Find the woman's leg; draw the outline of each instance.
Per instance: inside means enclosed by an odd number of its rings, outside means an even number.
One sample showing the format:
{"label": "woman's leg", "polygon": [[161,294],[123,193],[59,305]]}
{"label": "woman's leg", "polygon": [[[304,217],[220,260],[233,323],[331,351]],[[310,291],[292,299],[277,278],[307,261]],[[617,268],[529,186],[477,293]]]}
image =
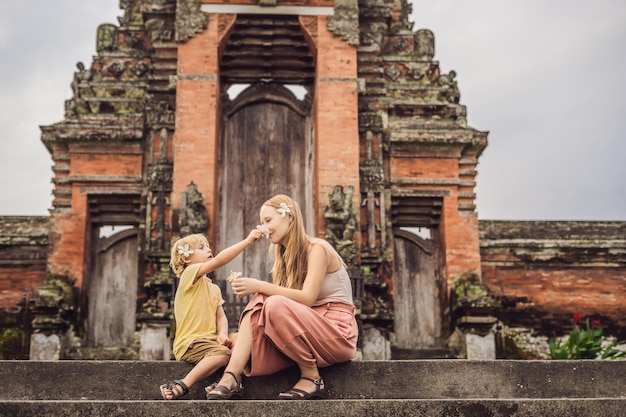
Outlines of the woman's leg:
{"label": "woman's leg", "polygon": [[[237,388],[240,381],[236,381],[230,374],[226,373],[226,371],[231,372],[235,375],[241,375],[245,366],[248,362],[250,357],[252,342],[252,332],[250,320],[251,312],[245,313],[240,322],[236,342],[233,347],[230,358],[224,374],[218,383],[218,386],[224,386],[231,390],[233,390]],[[219,395],[219,392],[216,392],[212,395]]]}

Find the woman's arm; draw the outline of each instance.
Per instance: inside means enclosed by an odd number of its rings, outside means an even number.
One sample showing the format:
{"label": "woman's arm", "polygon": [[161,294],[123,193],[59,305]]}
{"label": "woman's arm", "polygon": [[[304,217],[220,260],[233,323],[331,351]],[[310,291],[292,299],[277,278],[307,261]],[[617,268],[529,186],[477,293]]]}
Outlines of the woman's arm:
{"label": "woman's arm", "polygon": [[232,286],[237,297],[241,298],[256,293],[261,293],[267,295],[281,295],[291,299],[307,306],[311,306],[317,299],[319,295],[323,281],[326,275],[329,261],[327,251],[319,244],[313,244],[309,250],[308,259],[308,268],[306,277],[303,286],[302,290],[288,288],[276,285],[272,283],[250,278],[239,278],[233,281]]}

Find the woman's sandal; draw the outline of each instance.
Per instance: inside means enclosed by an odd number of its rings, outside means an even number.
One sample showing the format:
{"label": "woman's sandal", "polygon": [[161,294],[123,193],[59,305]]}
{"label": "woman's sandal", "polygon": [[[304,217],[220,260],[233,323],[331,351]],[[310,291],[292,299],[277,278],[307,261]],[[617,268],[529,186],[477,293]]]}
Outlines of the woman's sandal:
{"label": "woman's sandal", "polygon": [[316,389],[312,392],[308,392],[297,388],[293,388],[286,392],[278,394],[277,400],[305,400],[317,398],[322,398],[325,394],[326,390],[325,389],[324,382],[321,378],[317,379],[314,379],[307,377],[302,376],[301,379],[308,380],[312,382],[316,385]]}
{"label": "woman's sandal", "polygon": [[233,377],[237,384],[236,388],[231,390],[227,387],[223,385],[218,385],[208,392],[207,392],[206,396],[208,400],[225,400],[229,399],[233,397],[242,397],[244,390],[242,383],[235,374],[229,371],[225,371],[224,374],[229,374]]}
{"label": "woman's sandal", "polygon": [[[175,400],[181,398],[189,393],[189,389],[185,383],[181,380],[175,379],[171,382],[160,386],[160,391],[163,398],[165,400]],[[166,389],[170,390],[172,397],[171,399],[166,398],[165,388]],[[174,388],[176,385],[182,388],[183,391],[182,394],[178,394],[179,390]]]}

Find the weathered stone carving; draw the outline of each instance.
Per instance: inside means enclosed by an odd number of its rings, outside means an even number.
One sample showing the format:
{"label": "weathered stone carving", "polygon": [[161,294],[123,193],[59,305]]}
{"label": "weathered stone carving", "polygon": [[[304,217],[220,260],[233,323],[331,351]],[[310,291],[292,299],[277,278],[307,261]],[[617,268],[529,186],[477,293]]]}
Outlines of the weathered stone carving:
{"label": "weathered stone carving", "polygon": [[206,233],[209,225],[208,213],[204,204],[202,195],[199,191],[195,183],[191,182],[183,193],[181,193],[180,229],[182,236],[195,233]]}
{"label": "weathered stone carving", "polygon": [[124,71],[124,67],[120,62],[116,61],[107,67],[107,71],[112,75],[117,78],[121,76],[121,75]]}
{"label": "weathered stone carving", "polygon": [[74,301],[73,284],[74,280],[67,276],[50,274],[46,276],[45,283],[37,290],[37,296],[31,309],[34,313],[35,317],[32,323],[34,333],[44,333],[48,334],[53,333],[61,336],[70,327],[73,316],[75,305]]}
{"label": "weathered stone carving", "polygon": [[408,45],[404,37],[400,37],[396,39],[393,45],[395,50],[399,52],[405,51],[407,49]]}
{"label": "weathered stone carving", "polygon": [[447,74],[441,74],[439,80],[440,86],[444,87],[448,87],[445,93],[443,98],[452,103],[458,104],[460,100],[460,92],[457,83],[455,79],[456,75],[456,72],[452,70]]}
{"label": "weathered stone carving", "polygon": [[119,8],[124,11],[124,16],[117,19],[122,26],[138,25],[141,24],[142,18],[142,14],[141,9],[145,1],[131,0],[119,0]]}
{"label": "weathered stone carving", "polygon": [[359,45],[359,15],[357,0],[335,0],[334,15],[328,17],[327,22],[327,29],[335,35],[340,37],[349,44],[355,46]]}
{"label": "weathered stone carving", "polygon": [[154,126],[159,125],[169,125],[173,126],[175,122],[175,112],[170,106],[165,103],[161,102],[154,108],[148,109],[147,114],[147,123]]}
{"label": "weathered stone carving", "polygon": [[131,71],[136,75],[134,76],[140,77],[144,75],[149,69],[149,65],[142,61],[138,61],[131,69]]}
{"label": "weathered stone carving", "polygon": [[167,29],[166,26],[165,20],[161,18],[150,18],[145,23],[145,27],[149,34],[152,42],[159,41],[167,41],[171,40],[172,36],[171,30]]}
{"label": "weathered stone carving", "polygon": [[118,29],[117,26],[110,24],[101,24],[97,30],[97,42],[96,49],[98,53],[107,52],[114,52],[117,48],[117,33]]}
{"label": "weathered stone carving", "polygon": [[352,207],[352,201],[354,193],[354,187],[350,186],[345,194],[343,186],[337,185],[329,197],[329,205],[326,207],[324,215],[327,222],[325,234],[325,239],[331,243],[342,257],[348,266],[354,266],[356,259],[356,245],[353,239],[356,226],[356,222]]}
{"label": "weathered stone carving", "polygon": [[402,74],[398,67],[394,65],[391,65],[385,68],[385,75],[393,81],[394,81],[399,78]]}
{"label": "weathered stone carving", "polygon": [[177,0],[175,29],[176,27],[176,41],[182,43],[187,41],[197,34],[205,30],[208,26],[208,17],[201,9],[201,0]]}
{"label": "weathered stone carving", "polygon": [[84,64],[78,61],[76,65],[78,70],[74,75],[71,85],[73,95],[71,99],[65,101],[65,119],[75,118],[78,113],[89,113],[89,108],[82,98],[84,94],[80,91],[79,87],[84,87],[91,80],[93,75],[91,70],[86,70]]}
{"label": "weathered stone carving", "polygon": [[432,60],[435,54],[435,47],[434,36],[433,32],[427,29],[422,29],[417,31],[414,35],[414,50],[417,57],[421,59]]}

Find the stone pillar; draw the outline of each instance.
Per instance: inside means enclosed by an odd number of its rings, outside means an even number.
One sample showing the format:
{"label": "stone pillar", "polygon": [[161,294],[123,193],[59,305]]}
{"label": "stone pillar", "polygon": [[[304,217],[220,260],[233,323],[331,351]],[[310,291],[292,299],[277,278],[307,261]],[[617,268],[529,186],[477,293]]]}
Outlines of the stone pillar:
{"label": "stone pillar", "polygon": [[33,319],[31,341],[29,356],[29,360],[55,360],[64,359],[68,343],[67,339],[71,336],[68,332],[73,312],[74,303],[73,298],[72,280],[66,276],[48,274],[44,284],[38,290],[32,311],[35,318]]}
{"label": "stone pillar", "polygon": [[457,328],[460,332],[462,338],[461,343],[462,349],[461,356],[469,360],[496,360],[496,347],[494,331],[495,324],[497,323],[497,317],[490,316],[467,316],[461,317],[457,323]]}
{"label": "stone pillar", "polygon": [[61,338],[56,334],[47,335],[42,333],[36,333],[31,335],[29,358],[31,360],[38,361],[59,360],[61,356],[62,347],[63,349]]}
{"label": "stone pillar", "polygon": [[169,336],[169,329],[170,323],[163,321],[148,321],[142,323],[140,334],[140,360],[147,361],[151,361],[170,360],[171,352],[170,346],[171,342]]}
{"label": "stone pillar", "polygon": [[362,360],[391,360],[391,343],[381,332],[381,331],[373,327],[369,327],[364,329],[363,330],[363,342],[362,340],[363,349]]}

